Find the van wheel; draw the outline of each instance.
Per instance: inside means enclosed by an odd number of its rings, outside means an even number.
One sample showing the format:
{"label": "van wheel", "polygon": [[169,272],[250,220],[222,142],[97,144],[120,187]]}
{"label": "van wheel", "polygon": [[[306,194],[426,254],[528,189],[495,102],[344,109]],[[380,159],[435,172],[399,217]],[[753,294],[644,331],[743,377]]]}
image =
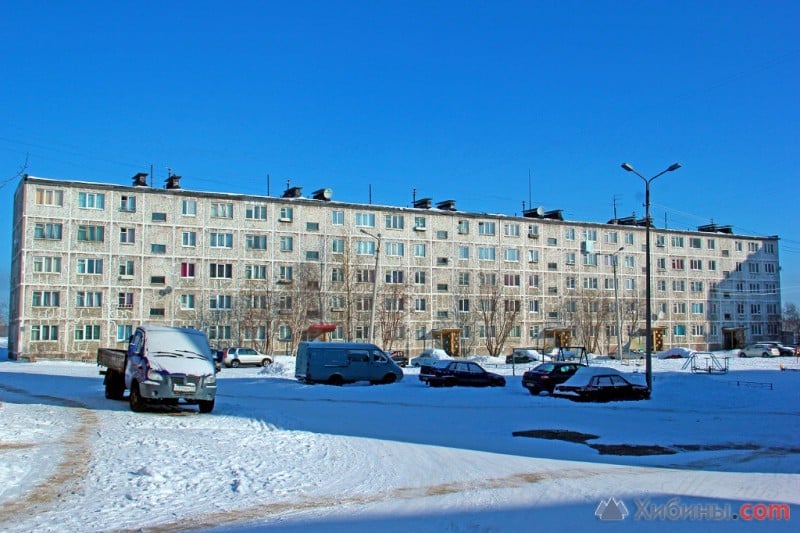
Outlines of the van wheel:
{"label": "van wheel", "polygon": [[385,376],[384,377],[381,382],[383,384],[391,384],[395,382],[396,381],[396,377],[394,374],[390,373]]}
{"label": "van wheel", "polygon": [[210,413],[214,410],[215,400],[210,400],[206,401],[202,400],[198,402],[199,412],[205,414]]}
{"label": "van wheel", "polygon": [[131,410],[135,412],[142,412],[146,410],[146,403],[145,399],[141,397],[138,383],[134,381],[131,386],[129,401]]}
{"label": "van wheel", "polygon": [[345,383],[341,375],[332,375],[329,379],[329,384],[336,386],[341,386]]}

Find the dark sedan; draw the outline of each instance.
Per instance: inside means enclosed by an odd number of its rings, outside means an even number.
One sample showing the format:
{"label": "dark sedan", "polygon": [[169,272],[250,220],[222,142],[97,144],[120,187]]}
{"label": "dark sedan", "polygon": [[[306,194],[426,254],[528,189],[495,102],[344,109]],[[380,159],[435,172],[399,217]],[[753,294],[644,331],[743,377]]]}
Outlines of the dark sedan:
{"label": "dark sedan", "polygon": [[506,382],[504,377],[498,374],[488,372],[475,362],[450,360],[439,362],[431,366],[422,366],[419,375],[420,380],[433,387],[444,386],[448,387],[457,385],[464,386],[505,386]]}
{"label": "dark sedan", "polygon": [[525,372],[522,378],[522,386],[529,390],[532,395],[537,395],[543,391],[547,391],[552,394],[556,385],[563,383],[569,379],[577,370],[585,365],[572,362],[550,362],[543,363]]}
{"label": "dark sedan", "polygon": [[553,395],[579,401],[596,401],[600,402],[616,400],[638,400],[650,398],[650,392],[647,386],[635,383],[615,369],[602,367],[582,367],[564,383],[555,387]]}

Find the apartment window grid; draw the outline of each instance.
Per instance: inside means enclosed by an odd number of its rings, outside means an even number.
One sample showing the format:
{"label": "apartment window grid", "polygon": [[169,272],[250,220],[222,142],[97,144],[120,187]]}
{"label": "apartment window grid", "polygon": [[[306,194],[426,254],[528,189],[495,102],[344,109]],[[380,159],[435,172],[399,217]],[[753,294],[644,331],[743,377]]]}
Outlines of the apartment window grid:
{"label": "apartment window grid", "polygon": [[91,209],[104,210],[105,196],[103,193],[96,193],[78,192],[78,207],[82,209]]}
{"label": "apartment window grid", "polygon": [[60,307],[60,293],[57,291],[32,291],[32,307]]}
{"label": "apartment window grid", "polygon": [[135,228],[122,227],[120,230],[120,244],[131,244],[135,243]]}
{"label": "apartment window grid", "polygon": [[181,214],[184,216],[188,216],[195,217],[197,214],[197,201],[192,199],[183,199],[181,203]]}
{"label": "apartment window grid", "polygon": [[103,301],[102,292],[98,291],[78,291],[76,294],[76,307],[83,308],[102,307]]}
{"label": "apartment window grid", "polygon": [[101,340],[101,329],[99,325],[83,325],[75,328],[74,333],[74,340],[78,341],[82,341]]}
{"label": "apartment window grid", "polygon": [[245,219],[254,220],[267,220],[267,206],[262,204],[248,204],[245,208]]}
{"label": "apartment window grid", "polygon": [[48,189],[36,188],[34,194],[34,203],[38,205],[57,207],[63,207],[63,191],[56,189]]}
{"label": "apartment window grid", "polygon": [[182,231],[182,247],[196,247],[197,241],[197,235],[195,231]]}
{"label": "apartment window grid", "polygon": [[44,256],[37,256],[33,258],[33,271],[37,273],[61,273],[61,265],[62,261],[60,257]]}
{"label": "apartment window grid", "polygon": [[77,240],[84,242],[103,242],[105,229],[103,226],[85,225],[78,225]]}

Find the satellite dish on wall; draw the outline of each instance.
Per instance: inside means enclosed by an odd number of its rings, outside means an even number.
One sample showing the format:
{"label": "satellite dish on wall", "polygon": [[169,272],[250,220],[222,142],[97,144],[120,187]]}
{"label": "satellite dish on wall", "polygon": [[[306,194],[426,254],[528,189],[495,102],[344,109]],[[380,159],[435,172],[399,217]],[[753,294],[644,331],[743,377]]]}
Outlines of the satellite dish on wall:
{"label": "satellite dish on wall", "polygon": [[173,289],[172,288],[171,286],[168,286],[164,288],[159,290],[158,292],[159,296],[164,296],[171,293]]}

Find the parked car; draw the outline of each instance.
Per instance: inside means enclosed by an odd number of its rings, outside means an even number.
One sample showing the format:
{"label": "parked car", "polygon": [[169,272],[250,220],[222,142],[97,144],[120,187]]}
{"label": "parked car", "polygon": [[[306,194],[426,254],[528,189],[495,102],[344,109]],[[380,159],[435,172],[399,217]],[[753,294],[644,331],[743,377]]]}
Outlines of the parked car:
{"label": "parked car", "polygon": [[512,353],[505,357],[506,364],[522,364],[536,362],[542,362],[551,360],[551,358],[540,353],[536,350],[530,349],[515,349]]}
{"label": "parked car", "polygon": [[572,362],[550,362],[543,363],[525,372],[522,378],[522,386],[529,390],[532,395],[537,395],[545,390],[552,394],[555,386],[564,382],[572,376],[577,370],[585,365]]}
{"label": "parked car", "polygon": [[395,350],[390,353],[390,357],[398,366],[402,367],[406,367],[409,363],[409,359],[405,352],[401,350]]}
{"label": "parked car", "polygon": [[414,367],[428,366],[442,360],[450,360],[452,359],[443,349],[425,349],[419,356],[415,357],[410,360],[410,365]]}
{"label": "parked car", "polygon": [[647,386],[634,382],[616,369],[604,367],[582,367],[577,370],[573,376],[563,383],[555,387],[553,395],[579,401],[641,400],[650,398],[650,392]]}
{"label": "parked car", "polygon": [[696,351],[683,347],[674,347],[657,354],[657,359],[669,359],[690,358]]}
{"label": "parked car", "polygon": [[768,343],[756,343],[747,346],[739,351],[739,357],[776,357],[780,356],[780,352],[778,348]]}
{"label": "parked car", "polygon": [[769,341],[762,344],[768,344],[775,347],[779,350],[779,356],[795,356],[795,348],[784,345],[778,342],[773,341]]}
{"label": "parked car", "polygon": [[225,349],[222,362],[226,367],[232,368],[236,368],[242,365],[250,365],[267,366],[273,362],[272,358],[252,348],[236,347]]}
{"label": "parked car", "polygon": [[504,377],[498,374],[488,372],[478,364],[470,361],[444,360],[430,366],[426,365],[421,367],[419,379],[432,387],[445,386],[449,387],[458,385],[465,386],[505,386],[506,382]]}

